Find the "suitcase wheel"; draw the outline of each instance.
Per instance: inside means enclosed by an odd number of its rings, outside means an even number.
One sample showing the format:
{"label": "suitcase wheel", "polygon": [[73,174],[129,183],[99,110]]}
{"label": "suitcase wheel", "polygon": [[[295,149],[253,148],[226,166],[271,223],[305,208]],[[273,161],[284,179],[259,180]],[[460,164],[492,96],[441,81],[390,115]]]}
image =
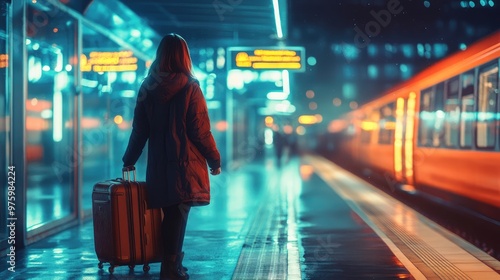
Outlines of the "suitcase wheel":
{"label": "suitcase wheel", "polygon": [[128,265],[129,269],[132,270],[135,268],[135,265]]}
{"label": "suitcase wheel", "polygon": [[99,262],[98,264],[98,268],[101,269],[103,269],[103,262]]}
{"label": "suitcase wheel", "polygon": [[151,267],[147,264],[146,263],[143,267],[143,271],[147,273],[148,271],[149,273],[150,268]]}
{"label": "suitcase wheel", "polygon": [[109,269],[108,270],[110,274],[113,274],[114,270],[114,265],[110,265]]}

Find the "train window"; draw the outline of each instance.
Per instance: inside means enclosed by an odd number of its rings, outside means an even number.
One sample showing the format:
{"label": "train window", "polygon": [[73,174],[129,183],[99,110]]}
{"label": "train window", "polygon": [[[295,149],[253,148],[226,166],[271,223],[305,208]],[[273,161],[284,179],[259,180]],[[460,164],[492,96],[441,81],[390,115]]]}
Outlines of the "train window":
{"label": "train window", "polygon": [[432,142],[433,133],[435,120],[435,115],[433,111],[433,108],[434,90],[433,88],[428,88],[430,89],[423,90],[421,96],[421,101],[419,119],[419,146],[431,146]]}
{"label": "train window", "polygon": [[497,96],[499,92],[498,81],[498,75],[499,69],[497,65],[493,65],[480,70],[479,74],[478,93],[478,115],[476,141],[477,147],[482,148],[494,148],[495,144],[496,127],[495,120],[497,109]]}
{"label": "train window", "polygon": [[434,106],[433,110],[434,114],[434,128],[432,138],[432,145],[435,147],[440,147],[443,141],[442,140],[444,132],[445,113],[444,112],[444,83],[441,83],[435,86],[435,92],[433,102],[434,100]]}
{"label": "train window", "polygon": [[369,144],[371,141],[371,130],[367,130],[363,129],[362,128],[360,136],[361,140],[360,139],[361,143],[365,144]]}
{"label": "train window", "polygon": [[474,71],[470,71],[466,73],[463,73],[461,77],[462,87],[462,96],[467,95],[474,94],[474,79],[475,73]]}
{"label": "train window", "polygon": [[391,103],[382,107],[380,110],[379,133],[379,137],[378,142],[380,144],[392,144],[394,137],[394,132],[396,125],[396,120],[395,103]]}
{"label": "train window", "polygon": [[372,110],[368,115],[362,122],[361,125],[361,143],[362,143],[366,144],[371,143],[372,139],[373,131],[377,129],[378,124],[380,117],[379,111],[377,110]]}
{"label": "train window", "polygon": [[462,84],[461,112],[460,125],[460,147],[472,147],[473,131],[473,127],[475,120],[475,114],[474,84],[474,80],[475,72],[472,71],[462,74],[461,78]]}
{"label": "train window", "polygon": [[445,104],[444,137],[444,143],[446,147],[457,147],[458,143],[460,111],[458,95],[459,95],[459,78],[455,77],[448,81],[445,88],[445,97],[446,95]]}
{"label": "train window", "polygon": [[474,96],[472,94],[468,95],[462,96],[462,108],[460,128],[460,143],[461,147],[471,147],[472,143],[473,125],[475,120],[474,103]]}

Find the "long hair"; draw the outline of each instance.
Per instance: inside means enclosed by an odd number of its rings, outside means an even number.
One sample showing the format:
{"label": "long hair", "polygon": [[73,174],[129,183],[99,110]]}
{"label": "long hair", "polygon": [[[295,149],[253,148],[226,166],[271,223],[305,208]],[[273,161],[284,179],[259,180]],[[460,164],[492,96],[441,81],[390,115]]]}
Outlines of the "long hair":
{"label": "long hair", "polygon": [[176,73],[183,73],[189,77],[189,78],[196,79],[192,70],[192,63],[187,43],[179,34],[172,33],[163,37],[159,45],[156,53],[156,57],[149,70],[149,74],[156,72],[157,74]]}

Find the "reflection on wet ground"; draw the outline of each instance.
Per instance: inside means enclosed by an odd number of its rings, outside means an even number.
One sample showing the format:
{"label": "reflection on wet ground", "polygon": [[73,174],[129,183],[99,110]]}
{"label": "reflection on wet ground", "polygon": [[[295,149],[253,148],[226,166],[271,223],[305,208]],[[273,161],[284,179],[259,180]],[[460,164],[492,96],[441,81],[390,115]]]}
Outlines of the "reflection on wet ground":
{"label": "reflection on wet ground", "polygon": [[[212,177],[212,202],[209,206],[193,208],[190,214],[184,247],[185,255],[184,265],[188,267],[191,279],[257,279],[288,279],[311,279],[341,279],[349,278],[402,279],[411,277],[377,235],[350,209],[346,203],[306,166],[301,166],[298,157],[277,168],[272,159],[246,165],[238,170]],[[159,263],[152,264],[149,273],[144,273],[141,265],[131,271],[127,266],[116,267],[113,276],[107,271],[108,263],[102,270],[97,267],[98,262],[94,250],[92,221],[83,224],[33,244],[16,253],[16,273],[6,270],[6,258],[2,259],[0,279],[158,279]]]}

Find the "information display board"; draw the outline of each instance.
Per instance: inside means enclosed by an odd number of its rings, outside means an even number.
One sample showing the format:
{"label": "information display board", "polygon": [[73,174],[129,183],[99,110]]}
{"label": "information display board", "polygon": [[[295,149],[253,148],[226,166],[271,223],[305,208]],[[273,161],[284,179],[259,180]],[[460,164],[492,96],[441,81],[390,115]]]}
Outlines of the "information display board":
{"label": "information display board", "polygon": [[8,55],[6,54],[0,54],[0,68],[7,68],[8,66]]}
{"label": "information display board", "polygon": [[305,72],[305,51],[304,47],[285,47],[281,48],[275,47],[232,47],[228,49],[228,70],[236,69],[247,70],[285,70],[301,72]]}
{"label": "information display board", "polygon": [[134,56],[132,51],[104,52],[95,51],[89,53],[88,56],[84,54],[81,55],[81,68],[82,72],[88,72],[92,71],[97,72],[117,72],[136,71],[138,68],[138,58]]}

